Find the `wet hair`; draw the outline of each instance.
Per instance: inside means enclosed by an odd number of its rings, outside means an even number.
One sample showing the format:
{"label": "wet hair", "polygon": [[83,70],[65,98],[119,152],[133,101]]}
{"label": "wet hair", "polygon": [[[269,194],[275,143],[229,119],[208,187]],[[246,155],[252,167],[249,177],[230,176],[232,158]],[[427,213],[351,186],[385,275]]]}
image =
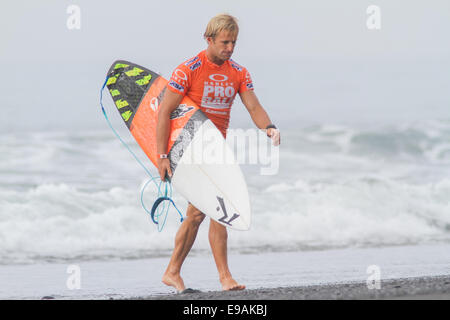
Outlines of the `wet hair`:
{"label": "wet hair", "polygon": [[228,31],[237,37],[239,30],[238,24],[236,18],[228,14],[219,14],[212,18],[207,25],[206,30],[204,34],[204,38],[212,37],[214,39],[220,32],[224,30]]}

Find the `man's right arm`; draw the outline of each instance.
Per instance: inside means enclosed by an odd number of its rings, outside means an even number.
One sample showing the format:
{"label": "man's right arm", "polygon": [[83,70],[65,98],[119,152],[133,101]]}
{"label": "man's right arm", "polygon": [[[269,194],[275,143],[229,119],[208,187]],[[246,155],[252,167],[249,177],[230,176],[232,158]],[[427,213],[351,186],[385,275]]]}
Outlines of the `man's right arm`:
{"label": "man's right arm", "polygon": [[166,171],[171,178],[172,174],[170,167],[170,159],[161,159],[159,156],[161,154],[167,154],[169,150],[167,150],[168,145],[168,141],[170,133],[170,115],[178,106],[182,100],[183,96],[170,90],[166,89],[162,100],[159,109],[158,116],[158,120],[156,130],[157,152],[158,156],[157,161],[158,165],[158,170],[162,181],[166,181],[165,180]]}

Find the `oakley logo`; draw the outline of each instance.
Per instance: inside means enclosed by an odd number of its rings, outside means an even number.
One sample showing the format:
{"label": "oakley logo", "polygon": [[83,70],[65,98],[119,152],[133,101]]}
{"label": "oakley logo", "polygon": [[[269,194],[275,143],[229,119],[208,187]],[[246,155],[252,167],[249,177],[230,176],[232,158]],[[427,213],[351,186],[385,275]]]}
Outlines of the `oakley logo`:
{"label": "oakley logo", "polygon": [[228,80],[228,77],[226,75],[218,74],[213,74],[209,76],[209,80],[210,79],[217,82],[222,82]]}

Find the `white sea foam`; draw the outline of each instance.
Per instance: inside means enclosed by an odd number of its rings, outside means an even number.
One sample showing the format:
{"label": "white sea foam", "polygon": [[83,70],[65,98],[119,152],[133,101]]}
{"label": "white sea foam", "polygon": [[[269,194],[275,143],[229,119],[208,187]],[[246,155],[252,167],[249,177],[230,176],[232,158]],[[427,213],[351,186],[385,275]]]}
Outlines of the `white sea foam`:
{"label": "white sea foam", "polygon": [[[343,126],[321,126],[302,128],[294,132],[283,132],[279,174],[274,176],[261,176],[256,166],[243,166],[249,189],[253,214],[251,231],[246,232],[230,231],[229,246],[234,251],[297,250],[316,248],[410,244],[434,241],[450,242],[450,148],[447,141],[450,128],[449,122],[431,122],[387,128],[350,128]],[[80,259],[126,259],[170,254],[179,220],[177,212],[171,208],[165,229],[160,234],[140,205],[139,187],[145,179],[144,172],[110,132],[85,132],[73,134],[73,133],[6,134],[0,137],[0,260],[3,264],[39,261]],[[193,252],[209,251],[207,221],[201,227]],[[155,195],[154,188],[151,184],[145,196],[146,205],[150,208]],[[184,212],[187,202],[174,190],[175,201]],[[135,150],[139,151],[130,138],[126,137]],[[150,166],[150,162],[139,154],[144,162]]]}

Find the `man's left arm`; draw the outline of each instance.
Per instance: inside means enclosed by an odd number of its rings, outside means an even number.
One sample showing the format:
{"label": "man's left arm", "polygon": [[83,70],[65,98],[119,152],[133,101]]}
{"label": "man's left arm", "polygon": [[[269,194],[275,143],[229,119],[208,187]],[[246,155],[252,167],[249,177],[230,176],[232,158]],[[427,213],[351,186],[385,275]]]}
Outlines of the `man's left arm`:
{"label": "man's left arm", "polygon": [[272,140],[274,145],[276,146],[280,144],[280,133],[278,129],[273,125],[267,113],[261,105],[256,95],[253,90],[249,90],[239,93],[242,101],[249,113],[253,121],[258,128],[265,130],[267,134]]}

